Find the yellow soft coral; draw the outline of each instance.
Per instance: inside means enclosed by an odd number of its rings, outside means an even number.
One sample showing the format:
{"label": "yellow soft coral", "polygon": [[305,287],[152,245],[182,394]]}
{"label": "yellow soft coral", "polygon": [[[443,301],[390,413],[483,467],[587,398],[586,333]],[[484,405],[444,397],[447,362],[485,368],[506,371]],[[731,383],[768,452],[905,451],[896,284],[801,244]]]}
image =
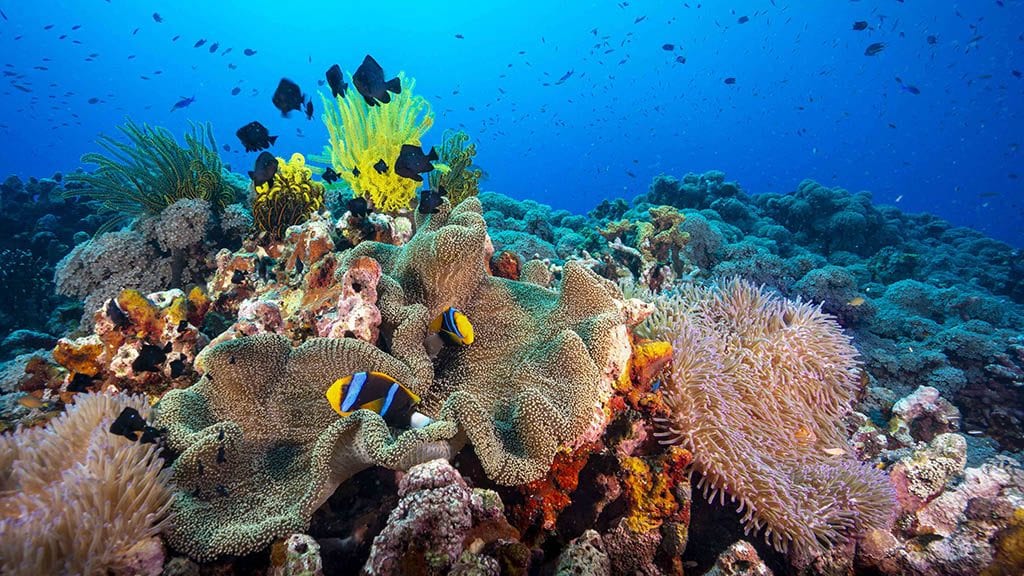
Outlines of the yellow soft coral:
{"label": "yellow soft coral", "polygon": [[[434,118],[429,104],[423,97],[413,95],[414,81],[399,73],[402,89],[400,94],[392,94],[391,103],[370,107],[355,89],[348,90],[345,95],[332,100],[321,94],[325,112],[322,117],[330,136],[330,157],[333,168],[349,185],[354,193],[367,199],[377,210],[389,212],[408,207],[421,183],[398,175],[393,170],[403,144],[421,145],[421,136],[432,126]],[[374,168],[382,159],[388,168],[382,172]]]}
{"label": "yellow soft coral", "polygon": [[287,163],[283,158],[278,157],[278,169],[272,181],[256,187],[253,203],[253,217],[258,228],[276,238],[281,239],[289,226],[298,224],[308,219],[310,215],[322,208],[324,203],[324,185],[312,180],[312,171],[305,163],[305,159],[301,153],[295,153]]}

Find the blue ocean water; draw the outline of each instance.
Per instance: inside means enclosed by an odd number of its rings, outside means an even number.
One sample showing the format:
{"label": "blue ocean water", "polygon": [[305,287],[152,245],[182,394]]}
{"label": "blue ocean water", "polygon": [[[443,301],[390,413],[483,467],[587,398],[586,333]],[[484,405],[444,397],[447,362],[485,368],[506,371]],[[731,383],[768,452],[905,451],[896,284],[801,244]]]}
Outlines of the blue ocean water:
{"label": "blue ocean water", "polygon": [[[402,70],[414,78],[439,117],[426,143],[439,143],[444,128],[463,128],[479,143],[477,161],[489,176],[483,188],[586,212],[602,199],[641,194],[655,175],[723,170],[751,193],[792,191],[804,177],[853,191],[870,190],[876,202],[892,203],[907,211],[927,211],[1024,247],[1021,135],[1024,3],[1015,0],[954,3],[892,0],[816,2],[773,0],[718,2],[405,2],[379,3],[303,2],[128,2],[121,0],[81,0],[69,2],[4,2],[0,31],[3,69],[0,173],[39,176],[75,169],[99,133],[113,133],[126,116],[182,133],[188,120],[212,121],[219,144],[231,146],[224,156],[237,172],[250,169],[255,154],[244,154],[233,132],[256,119],[281,136],[273,150],[278,155],[319,152],[327,138],[319,116],[282,118],[270,101],[279,78],[289,77],[312,96],[328,67],[337,62],[348,75],[370,53],[391,73]],[[185,97],[196,99],[189,107],[172,111],[174,103]],[[872,43],[885,44],[877,55],[864,54]]]}

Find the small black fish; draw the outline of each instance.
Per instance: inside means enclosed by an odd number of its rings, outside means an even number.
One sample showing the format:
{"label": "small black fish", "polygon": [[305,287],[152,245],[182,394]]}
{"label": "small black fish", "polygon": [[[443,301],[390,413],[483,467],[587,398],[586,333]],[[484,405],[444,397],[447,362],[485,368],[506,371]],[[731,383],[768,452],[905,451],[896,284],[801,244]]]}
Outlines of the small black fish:
{"label": "small black fish", "polygon": [[358,178],[360,175],[361,174],[357,166],[352,169],[352,174],[356,177]]}
{"label": "small black fish", "polygon": [[245,56],[251,56],[255,55],[258,51],[249,48],[245,48],[243,52]]}
{"label": "small black fish", "polygon": [[738,17],[737,23],[739,24],[743,24],[749,21],[749,17],[744,15],[739,18]]}
{"label": "small black fish", "polygon": [[728,85],[732,85],[736,83],[736,78],[734,77],[728,77],[724,79],[724,83]]}
{"label": "small black fish", "polygon": [[143,344],[136,357],[133,361],[131,365],[133,372],[137,373],[146,372],[156,372],[160,371],[162,364],[167,360],[167,353],[171,351],[172,344],[169,341],[164,347],[148,344]]}
{"label": "small black fish", "polygon": [[136,441],[141,439],[142,443],[154,443],[160,434],[160,431],[155,428],[151,427],[136,409],[129,407],[125,407],[111,425],[109,432],[130,439],[128,440]]}
{"label": "small black fish", "polygon": [[215,53],[219,48],[219,43],[215,42],[209,48],[209,52],[211,53]]}
{"label": "small black fish", "polygon": [[401,86],[399,78],[394,78],[385,82],[383,69],[370,55],[366,55],[363,62],[352,76],[352,82],[359,93],[370,106],[375,106],[381,103],[389,103],[391,99],[390,93],[401,94]]}
{"label": "small black fish", "polygon": [[297,275],[301,275],[304,269],[304,264],[302,260],[300,258],[296,257],[295,264],[295,274]]}
{"label": "small black fish", "polygon": [[278,169],[278,161],[271,153],[264,151],[257,157],[254,170],[248,173],[253,182],[254,186],[260,186],[268,182],[272,181]]}
{"label": "small black fish", "polygon": [[169,363],[170,369],[171,367],[170,374],[171,378],[176,378],[186,372],[186,364],[183,357],[179,357]]}
{"label": "small black fish", "polygon": [[425,190],[421,191],[418,207],[418,212],[424,215],[437,213],[442,203],[442,197],[446,195],[446,191],[443,186],[439,186],[437,190]]}
{"label": "small black fish", "polygon": [[684,64],[686,63],[686,59],[685,57],[680,55],[681,56],[677,56],[675,60],[677,63]]}
{"label": "small black fish", "polygon": [[301,110],[303,102],[305,99],[298,85],[286,78],[282,78],[272,98],[273,105],[282,112],[282,116],[287,116],[290,111],[295,110]]}
{"label": "small black fish", "polygon": [[404,144],[396,161],[394,167],[395,173],[403,177],[417,181],[423,181],[419,173],[431,172],[434,168],[431,162],[438,160],[438,155],[433,146],[428,154],[424,154],[420,146]]}
{"label": "small black fish", "polygon": [[267,280],[274,264],[274,259],[268,256],[264,256],[259,259],[256,264],[256,269],[258,277],[264,280]]}
{"label": "small black fish", "polygon": [[865,50],[864,55],[868,56],[872,56],[884,51],[886,44],[879,42],[870,44]]}
{"label": "small black fish", "polygon": [[352,216],[359,217],[365,217],[370,211],[367,200],[363,197],[354,197],[347,202],[347,209]]}
{"label": "small black fish", "polygon": [[342,70],[338,64],[335,64],[327,70],[326,75],[327,82],[330,87],[334,97],[343,97],[348,86],[344,80]]}
{"label": "small black fish", "polygon": [[162,16],[158,13],[154,12],[152,15],[153,20],[158,23],[162,23],[164,21],[163,20]]}
{"label": "small black fish", "polygon": [[322,179],[326,182],[331,183],[338,182],[339,176],[332,167],[327,167],[324,171],[322,175]]}
{"label": "small black fish", "polygon": [[373,167],[378,173],[383,174],[387,172],[388,168],[387,163],[383,159],[379,159],[377,163],[375,163]]}
{"label": "small black fish", "polygon": [[464,36],[461,34],[455,34],[455,38],[458,39],[464,39]]}
{"label": "small black fish", "polygon": [[223,445],[218,447],[216,457],[216,461],[218,464],[222,464],[226,462],[225,449]]}
{"label": "small black fish", "polygon": [[245,282],[247,275],[245,271],[238,269],[233,271],[230,281],[233,284],[240,284]]}
{"label": "small black fish", "polygon": [[311,120],[313,113],[313,107],[312,100],[307,100],[305,106],[305,113],[307,120]]}
{"label": "small black fish", "polygon": [[852,29],[856,31],[862,31],[868,28],[868,21],[855,21],[852,26]]}
{"label": "small black fish", "polygon": [[222,484],[218,484],[215,486],[215,490],[219,496],[224,497],[228,497],[229,493],[225,486],[222,485]]}
{"label": "small black fish", "polygon": [[196,48],[197,48],[205,44],[206,43],[206,39],[201,39],[196,42],[195,43],[193,47]]}
{"label": "small black fish", "polygon": [[222,144],[222,149],[227,152],[230,152],[230,147],[228,144],[224,144],[223,146]]}
{"label": "small black fish", "polygon": [[231,95],[234,96],[238,95],[241,91],[240,87],[236,87],[231,90]]}
{"label": "small black fish", "polygon": [[237,130],[236,135],[244,146],[246,152],[253,152],[267,149],[276,142],[278,136],[270,136],[267,128],[257,121],[253,121]]}
{"label": "small black fish", "polygon": [[665,43],[667,44],[663,44],[662,49],[665,51],[672,51],[676,48],[675,47],[674,45],[670,43]]}
{"label": "small black fish", "polygon": [[931,35],[927,36],[926,40],[928,44],[933,45],[937,43],[937,37],[934,35]]}

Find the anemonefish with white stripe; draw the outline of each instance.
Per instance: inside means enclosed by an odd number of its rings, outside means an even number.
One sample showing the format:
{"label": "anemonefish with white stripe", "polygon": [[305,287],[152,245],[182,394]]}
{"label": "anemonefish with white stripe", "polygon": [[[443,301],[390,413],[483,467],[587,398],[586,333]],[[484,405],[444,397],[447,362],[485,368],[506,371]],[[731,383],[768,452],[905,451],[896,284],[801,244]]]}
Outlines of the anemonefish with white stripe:
{"label": "anemonefish with white stripe", "polygon": [[472,344],[474,340],[474,332],[473,327],[468,318],[461,312],[453,307],[449,307],[430,323],[429,330],[438,334],[446,343],[467,346]]}
{"label": "anemonefish with white stripe", "polygon": [[358,372],[336,380],[327,390],[325,395],[332,408],[341,416],[347,416],[360,409],[367,409],[378,413],[388,425],[397,428],[420,427],[430,422],[429,418],[415,411],[415,407],[420,403],[420,397],[383,372]]}

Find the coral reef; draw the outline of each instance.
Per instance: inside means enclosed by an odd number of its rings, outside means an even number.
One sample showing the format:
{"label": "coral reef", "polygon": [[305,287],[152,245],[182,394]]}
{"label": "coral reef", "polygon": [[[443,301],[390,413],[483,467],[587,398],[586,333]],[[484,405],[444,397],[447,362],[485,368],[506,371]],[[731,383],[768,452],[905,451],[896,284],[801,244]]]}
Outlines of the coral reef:
{"label": "coral reef", "polygon": [[170,470],[164,469],[155,444],[141,444],[110,433],[107,429],[123,408],[132,407],[145,417],[150,409],[144,397],[102,394],[77,395],[75,405],[45,426],[0,436],[0,534],[0,571],[9,575],[68,574],[133,574],[160,575],[163,563],[163,546],[156,537],[167,524],[172,495],[169,485]]}
{"label": "coral reef", "polygon": [[[490,254],[479,203],[470,198],[453,210],[448,206],[420,222],[415,237],[400,247],[365,241],[345,254],[333,274],[352,290],[352,296],[341,295],[339,307],[365,289],[352,273],[376,261],[383,274],[370,273],[366,294],[375,294],[383,331],[390,335],[389,353],[359,338],[312,339],[293,351],[283,337],[264,334],[224,341],[203,351],[196,365],[207,374],[190,389],[169,392],[159,404],[158,423],[168,428],[168,445],[182,453],[173,466],[185,493],[179,501],[180,515],[169,541],[195,558],[251,551],[289,530],[303,529],[312,513],[342,480],[372,464],[404,469],[425,456],[450,453],[448,443],[430,443],[465,435],[491,479],[503,484],[521,484],[545,474],[561,444],[570,444],[605,422],[600,406],[624,368],[630,351],[624,322],[642,320],[638,302],[622,302],[620,292],[570,262],[558,292],[487,275],[485,266]],[[420,411],[438,420],[425,428],[405,431],[394,440],[380,416],[364,410],[340,421],[321,398],[324,390],[337,378],[363,370],[378,370],[391,375],[424,399]],[[444,349],[434,366],[423,347],[428,321],[453,305],[473,321],[477,338],[472,346]],[[275,459],[283,443],[288,446],[287,468],[253,476],[254,463]],[[311,289],[298,299],[271,291],[284,305],[265,303],[287,313],[289,302],[315,297]],[[331,258],[325,255],[307,265],[306,285],[315,283],[317,267]],[[256,501],[271,507],[253,524],[251,508]],[[214,466],[212,456],[221,446],[228,466]],[[279,404],[303,406],[302,410],[281,412]],[[225,399],[251,398],[244,406]],[[265,437],[251,430],[276,430]],[[301,309],[318,309],[308,301]]]}
{"label": "coral reef", "polygon": [[53,351],[54,360],[68,372],[64,384],[102,389],[113,388],[158,396],[177,383],[180,387],[190,384],[194,375],[192,367],[198,352],[209,340],[199,329],[211,304],[204,292],[195,286],[187,295],[179,289],[145,295],[135,290],[124,290],[116,297],[108,300],[93,314],[93,333],[89,336],[59,339]]}
{"label": "coral reef", "polygon": [[255,187],[252,205],[252,216],[257,229],[268,234],[275,239],[283,238],[289,226],[302,223],[324,206],[324,185],[312,180],[312,170],[305,165],[305,159],[302,154],[294,153],[287,162],[282,158],[277,158],[278,168],[271,181]]}
{"label": "coral reef", "polygon": [[[329,150],[324,153],[330,158],[332,167],[357,195],[367,199],[378,211],[391,212],[408,208],[421,182],[399,176],[393,169],[402,145],[407,144],[420,146],[422,136],[432,126],[434,118],[429,104],[422,96],[414,95],[415,81],[399,73],[401,92],[393,95],[389,104],[381,106],[370,106],[356,90],[347,91],[345,95],[330,99],[321,94],[324,111],[322,118],[328,130],[330,141]],[[388,165],[384,171],[376,170],[375,165],[382,160]]]}

